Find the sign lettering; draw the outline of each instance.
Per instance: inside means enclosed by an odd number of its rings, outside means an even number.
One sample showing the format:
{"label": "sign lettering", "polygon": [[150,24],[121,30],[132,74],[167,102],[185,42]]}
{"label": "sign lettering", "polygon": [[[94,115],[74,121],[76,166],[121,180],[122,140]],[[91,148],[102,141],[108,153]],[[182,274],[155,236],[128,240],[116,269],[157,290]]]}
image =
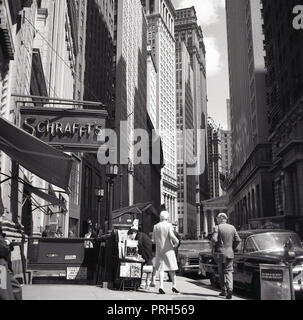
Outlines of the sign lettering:
{"label": "sign lettering", "polygon": [[77,110],[50,108],[43,108],[21,107],[21,122],[20,127],[28,133],[48,144],[55,147],[59,147],[65,151],[92,151],[97,152],[101,144],[98,140],[106,126],[107,111],[101,110]]}

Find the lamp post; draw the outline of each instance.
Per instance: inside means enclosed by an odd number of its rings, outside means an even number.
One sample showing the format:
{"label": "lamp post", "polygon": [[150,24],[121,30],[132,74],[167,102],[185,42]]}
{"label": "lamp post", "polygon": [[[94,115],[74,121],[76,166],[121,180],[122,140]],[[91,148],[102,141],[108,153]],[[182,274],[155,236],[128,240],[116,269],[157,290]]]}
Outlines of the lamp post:
{"label": "lamp post", "polygon": [[108,232],[111,233],[112,229],[112,215],[113,195],[113,190],[114,180],[118,175],[119,166],[117,165],[108,164],[106,167],[106,175],[108,179],[108,199],[109,203],[108,208],[109,208],[108,213]]}
{"label": "lamp post", "polygon": [[98,186],[95,190],[95,194],[97,199],[98,209],[98,223],[99,227],[101,223],[101,219],[100,204],[101,202],[104,197],[105,193],[105,191],[102,187]]}

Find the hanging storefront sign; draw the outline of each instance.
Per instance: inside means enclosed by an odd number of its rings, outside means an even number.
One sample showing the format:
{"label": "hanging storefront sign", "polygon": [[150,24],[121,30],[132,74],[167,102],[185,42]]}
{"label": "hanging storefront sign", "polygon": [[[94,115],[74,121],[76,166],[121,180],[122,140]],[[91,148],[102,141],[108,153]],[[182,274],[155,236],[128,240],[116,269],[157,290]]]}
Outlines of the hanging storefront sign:
{"label": "hanging storefront sign", "polygon": [[261,300],[292,300],[293,296],[293,290],[291,281],[292,281],[290,266],[276,265],[269,265],[261,264],[260,267],[261,289]]}
{"label": "hanging storefront sign", "polygon": [[46,108],[21,107],[20,111],[21,115],[21,120],[20,127],[22,129],[46,143],[54,147],[60,148],[65,151],[90,152],[95,152],[99,149],[100,145],[98,138],[106,126],[107,111],[103,110],[95,110]]}

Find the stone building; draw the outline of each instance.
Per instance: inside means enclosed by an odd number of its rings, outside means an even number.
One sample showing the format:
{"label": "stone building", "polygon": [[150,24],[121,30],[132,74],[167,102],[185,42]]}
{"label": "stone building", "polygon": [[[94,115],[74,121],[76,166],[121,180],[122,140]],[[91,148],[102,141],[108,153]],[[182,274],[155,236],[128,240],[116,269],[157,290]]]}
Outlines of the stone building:
{"label": "stone building", "polygon": [[302,30],[296,30],[293,25],[294,16],[293,8],[300,3],[294,0],[284,1],[262,0],[263,11],[267,75],[266,90],[269,125],[269,138],[272,148],[272,162],[271,171],[274,176],[274,204],[275,212],[271,220],[281,227],[289,228],[303,235],[303,184],[302,180],[303,174],[303,106],[302,102],[303,92],[303,47]]}
{"label": "stone building", "polygon": [[[193,150],[193,154],[197,159],[196,167],[195,184],[195,188],[190,188],[196,195],[191,204],[195,207],[196,212],[193,216],[193,222],[196,227],[197,237],[201,234],[201,225],[202,227],[200,202],[208,198],[208,177],[207,170],[208,166],[207,149],[207,92],[206,69],[206,53],[202,28],[198,24],[198,19],[195,7],[176,9],[175,34],[176,44],[180,43],[184,43],[189,55],[191,69],[193,74],[192,79],[192,92],[191,92],[193,108],[193,122],[194,138],[192,144]],[[182,61],[176,61],[176,66],[182,66]],[[203,137],[199,136],[199,130],[203,130]],[[178,99],[178,93],[177,94],[176,99]]]}
{"label": "stone building", "polygon": [[156,126],[162,141],[165,166],[162,171],[161,196],[162,202],[170,214],[170,220],[177,223],[177,158],[176,125],[176,108],[175,93],[176,89],[175,58],[175,42],[174,33],[176,13],[171,0],[147,0],[142,2],[146,14],[148,25],[148,43],[151,47],[151,51],[157,68],[157,122]]}
{"label": "stone building", "polygon": [[268,141],[268,131],[266,100],[266,89],[265,85],[266,71],[264,58],[265,54],[263,46],[264,36],[262,30],[262,7],[260,1],[248,0],[226,0],[226,6],[229,68],[230,90],[230,104],[232,139],[232,170],[231,181],[228,187],[229,203],[229,214],[233,223],[238,226],[248,227],[251,219],[261,218],[273,215],[272,175],[269,171],[271,164],[271,147]]}

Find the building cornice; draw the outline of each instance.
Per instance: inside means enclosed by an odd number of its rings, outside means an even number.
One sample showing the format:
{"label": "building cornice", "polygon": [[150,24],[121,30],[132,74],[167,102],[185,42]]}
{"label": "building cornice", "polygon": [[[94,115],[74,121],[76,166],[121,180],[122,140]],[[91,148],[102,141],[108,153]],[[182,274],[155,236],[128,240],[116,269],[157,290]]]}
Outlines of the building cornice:
{"label": "building cornice", "polygon": [[174,42],[175,42],[175,38],[173,34],[172,34],[170,29],[168,27],[160,13],[154,13],[156,14],[147,15],[147,19],[148,21],[152,19],[157,18],[161,20],[167,31],[173,41]]}

